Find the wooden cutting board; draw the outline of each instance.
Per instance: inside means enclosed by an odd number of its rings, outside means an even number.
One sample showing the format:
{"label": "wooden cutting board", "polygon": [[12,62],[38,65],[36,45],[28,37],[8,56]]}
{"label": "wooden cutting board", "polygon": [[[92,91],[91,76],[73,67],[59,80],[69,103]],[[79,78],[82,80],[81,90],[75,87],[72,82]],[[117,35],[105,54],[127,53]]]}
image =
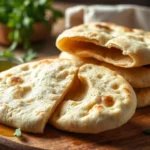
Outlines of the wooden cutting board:
{"label": "wooden cutting board", "polygon": [[[78,134],[65,132],[58,130],[54,128],[50,125],[47,125],[43,134],[31,134],[23,133],[23,138],[19,139],[16,137],[10,137],[0,136],[0,143],[15,149],[24,150],[48,149],[53,150],[89,150],[102,149],[109,150],[128,149],[145,150],[149,150],[150,148],[150,136],[146,135],[142,132],[145,129],[150,128],[150,107],[147,107],[138,109],[136,113],[129,122],[122,126],[122,127],[108,131],[97,134]],[[0,124],[0,128],[4,127]]]}
{"label": "wooden cutting board", "polygon": [[[43,134],[31,134],[23,132],[23,136],[22,138],[18,138],[14,136],[13,135],[14,129],[7,127],[7,128],[11,130],[13,136],[9,137],[0,135],[0,144],[4,145],[8,147],[7,149],[24,150],[41,150],[45,149],[54,150],[97,150],[101,149],[108,150],[128,149],[145,150],[150,150],[150,134],[149,136],[144,134],[143,130],[150,128],[150,107],[146,107],[144,108],[137,109],[137,110],[135,114],[130,121],[121,127],[116,129],[111,130],[97,134],[78,134],[61,131],[56,129],[50,125],[47,125]],[[5,126],[1,124],[0,125],[0,130],[7,126]],[[52,57],[50,58],[55,58],[59,56],[54,56],[56,57]],[[1,150],[1,146],[0,145],[0,150]]]}

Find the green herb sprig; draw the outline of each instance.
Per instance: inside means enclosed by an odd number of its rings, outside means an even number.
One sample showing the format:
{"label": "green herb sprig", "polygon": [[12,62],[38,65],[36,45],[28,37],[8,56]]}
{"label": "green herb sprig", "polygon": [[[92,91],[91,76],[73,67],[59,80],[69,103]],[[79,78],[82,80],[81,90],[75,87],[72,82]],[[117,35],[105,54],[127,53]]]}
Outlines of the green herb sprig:
{"label": "green herb sprig", "polygon": [[20,128],[19,128],[15,130],[14,135],[14,136],[18,137],[22,137],[22,133]]}
{"label": "green herb sprig", "polygon": [[[36,55],[34,51],[33,53],[33,48],[31,42],[31,37],[34,31],[33,30],[33,24],[38,22],[42,22],[45,24],[45,28],[47,28],[47,30],[50,30],[52,25],[58,18],[63,17],[63,14],[59,11],[53,8],[52,6],[53,0],[8,0],[10,1],[4,0],[0,0],[0,22],[7,25],[10,28],[11,32],[10,32],[8,37],[12,42],[11,46],[10,46],[6,52],[1,52],[1,56],[6,57],[14,55],[14,51],[19,44],[21,43],[24,49],[28,51],[23,58],[24,61],[28,61],[32,59],[36,58],[37,54]],[[49,23],[50,21],[46,14],[47,11],[50,11],[52,13],[51,22],[51,27]],[[29,59],[29,54],[31,55]]]}

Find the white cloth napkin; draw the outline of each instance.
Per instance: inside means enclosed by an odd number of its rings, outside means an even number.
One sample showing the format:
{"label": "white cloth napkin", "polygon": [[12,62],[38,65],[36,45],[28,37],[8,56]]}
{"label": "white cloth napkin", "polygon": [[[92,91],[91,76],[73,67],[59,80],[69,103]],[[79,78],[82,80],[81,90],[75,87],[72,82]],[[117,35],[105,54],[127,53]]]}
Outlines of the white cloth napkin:
{"label": "white cloth napkin", "polygon": [[67,9],[65,13],[66,19],[66,24],[65,22],[66,28],[67,28],[84,23],[95,22],[100,22],[98,21],[107,22],[111,22],[116,23],[120,25],[122,25],[133,28],[139,28],[148,31],[150,31],[150,8],[148,7],[133,5],[96,5],[88,6],[84,5],[81,5],[73,7]]}

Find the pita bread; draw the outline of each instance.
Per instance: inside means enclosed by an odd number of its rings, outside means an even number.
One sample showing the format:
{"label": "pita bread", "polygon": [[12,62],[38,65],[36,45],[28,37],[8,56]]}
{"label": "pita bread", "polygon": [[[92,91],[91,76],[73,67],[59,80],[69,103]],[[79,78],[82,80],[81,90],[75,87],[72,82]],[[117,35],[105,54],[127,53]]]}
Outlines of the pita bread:
{"label": "pita bread", "polygon": [[59,49],[75,55],[77,55],[81,57],[91,57],[101,61],[103,61],[120,67],[129,68],[141,66],[148,64],[150,64],[150,32],[144,32],[143,30],[133,29],[128,28],[110,23],[91,23],[87,24],[84,24],[74,27],[63,32],[57,39],[56,44]]}
{"label": "pita bread", "polygon": [[42,133],[45,126],[49,118],[56,107],[59,104],[70,87],[77,72],[79,65],[82,64],[76,61],[64,60],[52,60],[46,59],[48,60],[42,60],[37,62],[33,62],[17,66],[7,71],[0,73],[0,122],[7,125],[17,128],[21,128],[21,130],[31,132],[38,133]]}
{"label": "pita bread", "polygon": [[107,63],[102,63],[100,64],[110,69],[115,71],[122,76],[130,83],[132,87],[137,88],[145,88],[150,87],[150,68],[146,67],[142,67],[130,68],[125,68],[117,67]]}
{"label": "pita bread", "polygon": [[137,99],[137,106],[138,108],[148,106],[150,105],[150,87],[148,88],[134,89],[136,93]]}
{"label": "pita bread", "polygon": [[60,56],[59,57],[64,59],[64,58],[68,59],[84,61],[82,62],[87,63],[92,63],[104,66],[110,69],[115,71],[121,75],[130,83],[132,87],[134,87],[135,92],[137,97],[137,106],[138,108],[148,106],[150,105],[150,72],[150,68],[147,66],[143,67],[131,68],[125,68],[117,67],[107,63],[99,62],[96,61],[91,59],[87,59],[81,58],[77,56],[73,55],[70,54],[65,52],[61,52]]}
{"label": "pita bread", "polygon": [[50,121],[56,128],[72,132],[87,133],[98,133],[107,130],[119,127],[128,121],[132,117],[135,112],[136,106],[136,98],[135,93],[132,88],[124,78],[115,72],[110,70],[105,67],[91,64],[85,64],[79,68],[78,76],[77,76],[72,88],[68,92],[64,99],[59,105],[55,111],[50,119]]}
{"label": "pita bread", "polygon": [[82,62],[83,64],[88,63],[99,65],[103,62],[101,62],[95,59],[91,58],[83,58],[82,56],[82,58],[78,56],[70,54],[70,53],[65,52],[61,52],[59,56],[60,59],[70,59],[76,61],[74,60]]}
{"label": "pita bread", "polygon": [[115,71],[125,78],[131,85],[132,87],[137,88],[145,88],[150,87],[150,68],[146,67],[147,66],[143,67],[127,68],[116,67],[116,66],[110,64],[97,61],[96,60],[83,58],[73,55],[70,54],[65,52],[62,52],[59,57],[64,59],[64,58],[68,59],[77,60],[83,61],[85,63],[91,63],[104,66],[110,69]]}

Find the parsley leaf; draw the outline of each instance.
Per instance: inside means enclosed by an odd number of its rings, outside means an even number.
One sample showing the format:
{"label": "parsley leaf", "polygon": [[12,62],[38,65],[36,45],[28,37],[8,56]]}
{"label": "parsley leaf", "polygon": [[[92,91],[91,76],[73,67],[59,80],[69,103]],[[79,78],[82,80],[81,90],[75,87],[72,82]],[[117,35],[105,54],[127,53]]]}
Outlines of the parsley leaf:
{"label": "parsley leaf", "polygon": [[15,130],[14,134],[15,135],[13,136],[22,137],[22,133],[20,129],[21,128],[19,128]]}
{"label": "parsley leaf", "polygon": [[30,61],[37,58],[37,53],[35,52],[31,49],[29,49],[25,55],[23,57],[23,61],[26,62]]}
{"label": "parsley leaf", "polygon": [[[55,22],[58,18],[63,17],[63,15],[60,11],[53,8],[52,6],[53,0],[4,0],[0,0],[0,22],[6,24],[9,29],[10,27],[10,32],[8,36],[9,40],[13,41],[11,45],[6,52],[0,51],[0,56],[6,58],[14,56],[14,52],[13,52],[16,48],[21,43],[23,47],[27,52],[23,58],[24,62],[29,61],[37,57],[37,54],[31,50],[32,46],[31,39],[33,32],[34,34],[33,27],[34,23],[41,22],[45,25],[45,29],[46,28],[48,32],[50,30],[52,25],[53,25],[52,21]],[[52,13],[52,20],[49,24],[50,20],[45,16],[47,16],[46,12],[49,11]]]}

